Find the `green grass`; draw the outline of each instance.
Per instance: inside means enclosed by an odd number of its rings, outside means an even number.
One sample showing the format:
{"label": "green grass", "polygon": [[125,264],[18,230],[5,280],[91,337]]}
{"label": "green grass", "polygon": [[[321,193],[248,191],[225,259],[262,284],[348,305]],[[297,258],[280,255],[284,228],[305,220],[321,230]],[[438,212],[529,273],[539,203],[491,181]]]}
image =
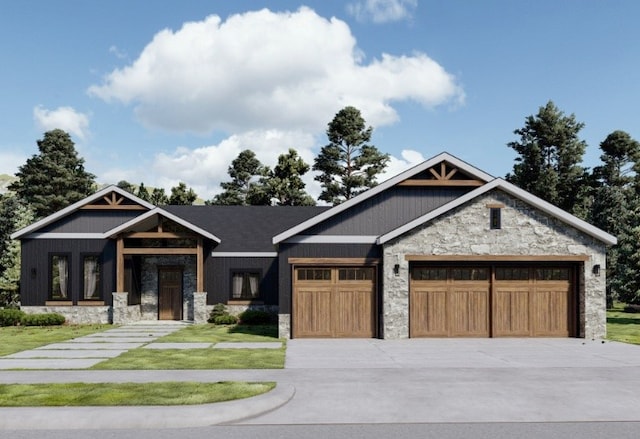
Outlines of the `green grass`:
{"label": "green grass", "polygon": [[99,325],[67,325],[51,327],[24,327],[20,326],[12,327],[0,327],[0,356],[8,355],[14,353],[39,347],[50,343],[54,343],[68,340],[74,338],[103,331],[115,327],[112,325]]}
{"label": "green grass", "polygon": [[228,382],[207,383],[187,382],[159,382],[155,383],[104,383],[32,384],[18,384],[0,385],[0,406],[7,407],[46,406],[128,406],[151,405],[183,405],[212,403],[247,398],[267,392],[275,387],[274,382],[260,383]]}
{"label": "green grass", "polygon": [[607,311],[607,338],[611,340],[640,345],[640,313],[628,313],[623,311],[624,305],[622,304],[616,304],[613,309]]}
{"label": "green grass", "polygon": [[189,349],[185,350],[171,349],[166,350],[137,348],[129,351],[115,358],[94,365],[91,369],[112,370],[164,370],[187,369],[280,369],[284,368],[285,352],[284,348],[276,349]]}
{"label": "green grass", "polygon": [[[164,370],[187,369],[280,369],[284,367],[285,355],[284,339],[283,347],[279,349],[214,349],[210,348],[202,349],[149,349],[139,348],[131,350],[115,358],[97,364],[91,369],[114,370]],[[157,339],[154,343],[185,343],[204,342],[208,343],[229,342],[272,342],[277,341],[277,327],[272,325],[258,326],[223,326],[206,324],[189,326],[174,333]]]}

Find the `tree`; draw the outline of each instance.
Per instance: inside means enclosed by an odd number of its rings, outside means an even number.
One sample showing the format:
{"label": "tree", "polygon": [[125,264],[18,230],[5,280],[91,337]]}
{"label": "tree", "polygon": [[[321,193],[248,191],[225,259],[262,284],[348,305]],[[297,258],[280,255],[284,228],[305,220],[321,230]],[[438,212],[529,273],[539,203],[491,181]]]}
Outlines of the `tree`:
{"label": "tree", "polygon": [[192,188],[187,188],[186,183],[180,182],[177,187],[171,187],[171,195],[168,202],[169,205],[191,205],[197,200],[197,195]]}
{"label": "tree", "polygon": [[591,223],[617,237],[618,245],[607,248],[607,295],[609,299],[618,298],[629,303],[640,303],[640,265],[638,265],[638,228],[640,224],[639,210],[640,204],[635,184],[638,177],[638,169],[640,157],[640,144],[624,131],[614,131],[600,144],[602,165],[595,168],[593,172],[595,183],[590,219]]}
{"label": "tree", "polygon": [[141,182],[136,192],[136,196],[141,199],[145,201],[150,202],[151,198],[151,196],[148,191],[146,187],[145,188],[144,183]]}
{"label": "tree", "polygon": [[231,178],[230,182],[223,182],[219,185],[225,190],[220,194],[216,195],[208,204],[223,205],[269,205],[270,201],[264,185],[260,182],[260,177],[268,177],[270,170],[265,166],[256,158],[255,153],[250,150],[244,150],[232,162],[228,169],[228,173]]}
{"label": "tree", "polygon": [[117,183],[117,187],[118,187],[132,194],[136,193],[135,192],[135,186],[129,182],[125,180],[122,180]]}
{"label": "tree", "polygon": [[0,196],[0,218],[2,218],[0,230],[0,307],[17,307],[19,304],[19,284],[21,267],[20,246],[20,242],[11,240],[9,235],[15,231],[24,228],[33,222],[34,216],[30,208],[19,201],[15,196],[9,195]]}
{"label": "tree", "polygon": [[164,189],[162,188],[154,188],[150,197],[149,201],[153,204],[157,206],[164,205],[168,204],[169,200],[165,193]]}
{"label": "tree", "polygon": [[281,154],[278,158],[278,163],[268,177],[263,177],[262,183],[266,188],[269,200],[275,199],[277,205],[300,206],[312,206],[316,204],[314,199],[304,191],[305,185],[301,177],[309,171],[310,167],[302,158],[298,156],[297,151],[290,148],[287,154]]}
{"label": "tree", "polygon": [[376,185],[376,176],[384,170],[389,160],[389,155],[381,153],[375,146],[368,144],[371,139],[373,128],[367,126],[359,110],[351,106],[347,106],[338,112],[329,124],[326,132],[330,143],[323,147],[314,162],[313,169],[322,173],[314,178],[320,182],[323,188],[319,198],[335,205],[347,200]]}
{"label": "tree", "polygon": [[527,117],[523,128],[513,131],[520,136],[519,141],[511,142],[507,145],[518,153],[512,173],[507,175],[507,180],[522,188],[571,213],[577,213],[575,207],[584,195],[582,190],[586,182],[586,170],[580,164],[586,148],[586,143],[578,137],[579,131],[584,127],[583,123],[577,122],[574,115],[566,116],[550,100],[545,106],[539,108],[538,114]]}
{"label": "tree", "polygon": [[80,200],[94,192],[95,176],[84,169],[84,159],[79,158],[69,134],[60,129],[56,129],[45,133],[43,139],[38,141],[39,154],[31,156],[15,175],[20,179],[10,185],[9,189],[16,192],[18,196],[31,206],[37,218],[42,218],[60,210],[75,202]]}

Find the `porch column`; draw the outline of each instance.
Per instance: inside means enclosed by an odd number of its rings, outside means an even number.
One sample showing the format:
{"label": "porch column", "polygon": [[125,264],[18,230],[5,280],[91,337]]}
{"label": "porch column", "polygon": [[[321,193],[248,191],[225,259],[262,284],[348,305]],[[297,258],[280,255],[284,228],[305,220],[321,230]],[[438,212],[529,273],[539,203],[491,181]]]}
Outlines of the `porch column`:
{"label": "porch column", "polygon": [[124,240],[122,236],[117,237],[116,252],[117,252],[116,261],[116,292],[124,292],[124,276],[125,270],[124,265]]}
{"label": "porch column", "polygon": [[196,273],[196,291],[200,292],[204,292],[204,265],[203,242],[202,238],[197,238],[197,250]]}

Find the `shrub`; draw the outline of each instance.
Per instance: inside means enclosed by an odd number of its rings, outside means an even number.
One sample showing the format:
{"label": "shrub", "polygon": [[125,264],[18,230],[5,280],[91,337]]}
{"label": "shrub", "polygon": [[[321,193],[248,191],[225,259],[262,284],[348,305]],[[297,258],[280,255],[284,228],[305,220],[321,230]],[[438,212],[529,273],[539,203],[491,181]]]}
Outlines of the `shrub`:
{"label": "shrub", "polygon": [[26,315],[23,311],[16,309],[11,309],[0,309],[0,326],[15,326],[20,323],[22,318]]}
{"label": "shrub", "polygon": [[238,320],[236,316],[228,314],[224,315],[219,315],[215,317],[213,323],[217,325],[232,325],[237,324]]}
{"label": "shrub", "polygon": [[217,317],[230,315],[229,314],[226,305],[221,303],[217,303],[219,304],[215,304],[213,308],[207,321],[210,323],[216,323],[215,320]]}
{"label": "shrub", "polygon": [[275,315],[271,313],[263,311],[249,309],[243,312],[239,316],[239,320],[241,324],[250,325],[262,325],[271,324],[275,322]]}
{"label": "shrub", "polygon": [[21,324],[25,326],[49,326],[62,325],[65,321],[65,317],[59,314],[55,313],[45,313],[41,314],[27,314],[23,316],[21,320]]}

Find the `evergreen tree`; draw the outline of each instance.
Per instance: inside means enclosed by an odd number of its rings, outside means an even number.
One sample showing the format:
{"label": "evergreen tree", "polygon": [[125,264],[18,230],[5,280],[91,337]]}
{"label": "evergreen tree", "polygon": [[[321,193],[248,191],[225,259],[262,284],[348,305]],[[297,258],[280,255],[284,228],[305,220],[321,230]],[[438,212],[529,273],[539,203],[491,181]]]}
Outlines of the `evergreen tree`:
{"label": "evergreen tree", "polygon": [[31,224],[34,220],[34,215],[30,208],[19,202],[16,197],[9,195],[0,196],[0,220],[0,242],[0,307],[17,307],[19,304],[19,286],[21,265],[20,242],[11,240],[10,234]]}
{"label": "evergreen tree", "polygon": [[74,144],[68,133],[58,129],[44,133],[44,138],[38,141],[39,154],[31,156],[15,175],[20,179],[10,185],[9,189],[16,192],[18,196],[30,205],[38,219],[47,216],[64,208],[71,204],[80,200],[94,192],[95,176],[85,171],[84,166],[84,159],[78,157]]}
{"label": "evergreen tree", "polygon": [[171,195],[168,202],[169,205],[191,205],[197,200],[197,195],[192,188],[187,188],[186,183],[180,182],[177,187],[171,188]]}
{"label": "evergreen tree", "polygon": [[640,157],[640,144],[624,131],[614,131],[600,144],[602,165],[595,168],[593,173],[595,181],[590,219],[593,224],[618,238],[618,245],[607,248],[607,296],[611,299],[616,298],[629,303],[640,303],[640,267],[638,259],[639,242],[638,240],[640,203],[635,185]]}
{"label": "evergreen tree", "polygon": [[260,180],[260,177],[268,177],[270,170],[265,166],[256,158],[255,153],[250,150],[244,150],[232,162],[228,169],[228,173],[231,178],[230,182],[223,182],[220,184],[224,191],[216,196],[206,204],[223,205],[269,205],[270,201],[266,189]]}
{"label": "evergreen tree", "polygon": [[586,148],[586,143],[578,138],[578,133],[584,127],[583,123],[577,122],[574,115],[567,116],[554,105],[550,100],[544,107],[540,107],[538,114],[527,117],[523,128],[513,131],[520,136],[519,141],[511,142],[507,145],[518,153],[512,173],[507,175],[507,180],[543,199],[571,213],[577,214],[581,211],[575,208],[584,196],[583,188],[586,184],[587,172],[580,164]]}
{"label": "evergreen tree", "polygon": [[353,197],[377,184],[376,179],[377,175],[385,169],[389,160],[389,156],[380,152],[375,146],[368,144],[371,139],[373,128],[367,126],[359,110],[351,106],[347,106],[338,112],[329,124],[326,132],[330,143],[323,147],[314,162],[313,170],[321,172],[315,178],[324,187],[318,199],[334,204],[338,204]]}
{"label": "evergreen tree", "polygon": [[168,204],[169,200],[165,193],[164,189],[162,188],[154,188],[150,197],[150,202],[156,206],[159,206]]}
{"label": "evergreen tree", "polygon": [[275,199],[277,205],[300,206],[312,206],[316,204],[314,199],[304,191],[305,184],[302,180],[301,176],[305,174],[310,170],[310,166],[300,157],[295,149],[289,149],[288,154],[281,154],[278,158],[278,163],[268,177],[262,178],[262,183],[266,189],[269,200]]}
{"label": "evergreen tree", "polygon": [[132,194],[136,193],[135,192],[135,186],[129,182],[125,180],[121,180],[121,181],[117,183],[117,187],[118,187]]}
{"label": "evergreen tree", "polygon": [[145,201],[150,202],[151,198],[151,196],[148,191],[146,187],[145,188],[144,183],[141,182],[137,190],[135,195],[139,198]]}

